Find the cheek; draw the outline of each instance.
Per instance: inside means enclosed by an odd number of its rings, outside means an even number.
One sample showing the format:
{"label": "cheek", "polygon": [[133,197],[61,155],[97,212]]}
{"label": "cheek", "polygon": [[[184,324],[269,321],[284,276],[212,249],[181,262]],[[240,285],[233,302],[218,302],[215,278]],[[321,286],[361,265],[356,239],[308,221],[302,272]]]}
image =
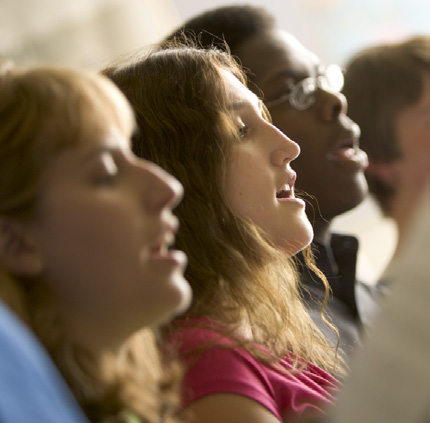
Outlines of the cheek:
{"label": "cheek", "polygon": [[267,195],[269,188],[269,183],[266,175],[267,171],[264,167],[262,154],[248,154],[242,151],[230,165],[227,171],[225,189],[225,197],[232,210],[238,215],[245,218],[250,218],[255,221],[260,214],[264,204],[268,202]]}
{"label": "cheek", "polygon": [[102,210],[87,208],[78,210],[75,208],[63,214],[57,219],[52,222],[50,233],[53,248],[61,245],[63,250],[76,250],[76,255],[81,255],[88,254],[93,256],[102,255],[109,255],[115,252],[121,251],[127,244],[131,244],[139,230],[139,222],[133,220],[132,216],[119,212],[113,213],[108,208]]}
{"label": "cheek", "polygon": [[399,113],[395,122],[395,129],[398,143],[403,154],[408,157],[413,157],[414,154],[418,154],[420,148],[424,148],[430,144],[430,117],[424,116],[413,108],[409,108]]}
{"label": "cheek", "polygon": [[42,227],[41,244],[42,253],[45,259],[46,270],[50,279],[54,281],[64,280],[72,284],[74,279],[87,280],[98,278],[102,279],[111,273],[117,276],[123,271],[122,267],[126,266],[129,260],[136,260],[145,246],[145,240],[144,221],[118,207],[114,209],[110,207],[94,207],[90,204],[83,205],[75,204],[75,207],[51,209],[50,217]]}

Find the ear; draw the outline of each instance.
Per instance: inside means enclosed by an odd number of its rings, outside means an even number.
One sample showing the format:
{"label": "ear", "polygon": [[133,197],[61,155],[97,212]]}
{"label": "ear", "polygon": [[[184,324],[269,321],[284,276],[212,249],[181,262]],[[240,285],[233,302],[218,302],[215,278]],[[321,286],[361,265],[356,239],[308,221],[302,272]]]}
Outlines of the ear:
{"label": "ear", "polygon": [[24,224],[15,219],[3,216],[0,216],[0,262],[6,269],[15,274],[30,276],[37,276],[43,271],[43,261],[41,257],[31,234]]}
{"label": "ear", "polygon": [[366,174],[374,177],[380,180],[389,185],[394,185],[398,178],[398,164],[396,161],[392,162],[376,162],[372,160],[369,160],[369,164],[365,171]]}

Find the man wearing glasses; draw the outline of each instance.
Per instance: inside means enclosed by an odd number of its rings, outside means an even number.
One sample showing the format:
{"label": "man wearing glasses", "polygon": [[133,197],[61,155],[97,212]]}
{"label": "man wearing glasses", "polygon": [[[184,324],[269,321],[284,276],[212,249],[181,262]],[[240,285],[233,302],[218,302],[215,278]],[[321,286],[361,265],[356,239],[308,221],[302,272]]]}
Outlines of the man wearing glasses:
{"label": "man wearing glasses", "polygon": [[[359,147],[360,128],[347,117],[347,101],[340,91],[343,86],[343,74],[337,65],[323,67],[317,56],[309,51],[292,35],[275,27],[274,18],[263,9],[250,6],[229,6],[208,11],[188,21],[168,38],[180,37],[183,30],[187,36],[197,37],[199,43],[205,47],[214,45],[224,49],[227,42],[231,53],[243,65],[250,79],[250,89],[262,98],[272,117],[274,125],[300,145],[302,154],[291,165],[297,173],[296,194],[308,202],[307,212],[314,229],[315,236],[313,245],[317,264],[326,276],[334,293],[326,309],[340,332],[340,345],[348,355],[359,342],[362,329],[376,308],[377,290],[355,280],[358,241],[354,237],[332,233],[330,229],[332,220],[337,216],[352,209],[362,202],[367,194],[367,185],[364,175],[368,157]],[[337,335],[322,322],[320,314],[321,304],[324,298],[323,286],[316,275],[310,273],[304,266],[300,266],[304,297],[313,318],[333,344],[337,344]]]}

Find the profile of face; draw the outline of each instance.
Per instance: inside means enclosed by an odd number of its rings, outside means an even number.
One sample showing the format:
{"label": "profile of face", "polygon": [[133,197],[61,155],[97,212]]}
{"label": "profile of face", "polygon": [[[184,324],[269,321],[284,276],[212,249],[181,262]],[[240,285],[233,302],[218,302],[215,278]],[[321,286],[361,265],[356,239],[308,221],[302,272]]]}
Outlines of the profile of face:
{"label": "profile of face", "polygon": [[330,79],[329,68],[325,71],[318,58],[304,47],[291,35],[281,30],[272,30],[257,35],[242,43],[237,52],[244,67],[251,70],[250,77],[263,95],[264,100],[270,111],[274,125],[300,145],[301,153],[293,165],[299,176],[296,188],[315,197],[317,202],[310,198],[306,198],[313,206],[312,217],[319,218],[318,208],[324,219],[330,220],[336,216],[358,205],[364,198],[367,193],[367,185],[363,174],[367,164],[367,156],[359,147],[359,127],[346,116],[347,104],[343,95],[326,87],[325,82]]}
{"label": "profile of face", "polygon": [[137,158],[131,151],[129,139],[114,125],[107,126],[104,136],[87,139],[74,147],[64,149],[57,154],[47,168],[42,189],[37,200],[34,214],[27,224],[40,262],[39,274],[52,288],[59,299],[65,318],[82,335],[82,328],[88,331],[87,337],[96,335],[105,342],[119,341],[144,326],[157,324],[183,311],[191,302],[191,290],[183,275],[187,258],[182,251],[170,250],[179,224],[172,211],[182,198],[182,186],[178,181],[154,164]]}
{"label": "profile of face", "polygon": [[313,235],[312,227],[306,215],[304,201],[295,197],[294,192],[296,174],[291,168],[290,163],[297,158],[300,152],[300,147],[264,118],[262,102],[230,72],[223,70],[222,74],[226,84],[230,102],[232,116],[240,135],[240,142],[233,146],[232,157],[227,169],[225,185],[225,197],[232,210],[239,216],[250,220],[260,227],[273,245],[282,249],[290,256],[296,254],[311,242]]}

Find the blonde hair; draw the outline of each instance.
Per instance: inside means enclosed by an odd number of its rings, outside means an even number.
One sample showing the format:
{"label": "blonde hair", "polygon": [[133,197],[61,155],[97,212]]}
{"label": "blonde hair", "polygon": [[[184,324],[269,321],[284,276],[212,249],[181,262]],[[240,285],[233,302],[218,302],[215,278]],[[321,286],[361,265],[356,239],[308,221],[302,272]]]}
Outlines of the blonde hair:
{"label": "blonde hair", "polygon": [[[25,220],[31,216],[40,191],[45,168],[59,151],[76,146],[90,138],[104,135],[108,124],[114,123],[129,139],[135,126],[134,117],[128,102],[121,93],[108,79],[99,75],[75,70],[49,67],[18,69],[8,66],[0,69],[0,166],[2,173],[0,180],[0,215],[19,220]],[[61,310],[54,293],[40,280],[33,280],[11,273],[0,262],[0,297],[23,320],[32,328],[53,358],[76,398],[91,421],[102,421],[106,418],[115,418],[131,412],[146,422],[170,422],[177,421],[172,415],[172,408],[176,406],[176,391],[179,375],[176,365],[162,363],[158,352],[156,335],[151,329],[143,329],[124,342],[119,356],[94,357],[85,347],[73,341],[61,320]],[[168,366],[167,371],[162,370],[164,365]]]}
{"label": "blonde hair", "polygon": [[[221,72],[222,68],[229,71],[246,85],[245,76],[230,55],[214,49],[203,50],[190,46],[171,45],[157,51],[145,52],[140,56],[107,69],[103,72],[114,81],[126,95],[134,108],[139,131],[133,138],[133,148],[137,155],[155,162],[177,177],[185,187],[185,198],[176,211],[181,223],[176,245],[187,253],[189,260],[186,276],[193,289],[194,302],[185,316],[192,317],[205,315],[228,325],[233,331],[244,320],[251,324],[253,340],[268,347],[274,354],[259,357],[264,360],[274,361],[289,350],[329,371],[334,371],[336,354],[312,321],[300,297],[297,273],[293,260],[270,244],[260,229],[252,222],[236,215],[227,204],[223,192],[227,166],[230,160],[233,143],[238,142],[237,130],[232,122],[226,87]],[[250,343],[245,346],[258,357],[262,353]],[[325,278],[316,270],[325,282]]]}

